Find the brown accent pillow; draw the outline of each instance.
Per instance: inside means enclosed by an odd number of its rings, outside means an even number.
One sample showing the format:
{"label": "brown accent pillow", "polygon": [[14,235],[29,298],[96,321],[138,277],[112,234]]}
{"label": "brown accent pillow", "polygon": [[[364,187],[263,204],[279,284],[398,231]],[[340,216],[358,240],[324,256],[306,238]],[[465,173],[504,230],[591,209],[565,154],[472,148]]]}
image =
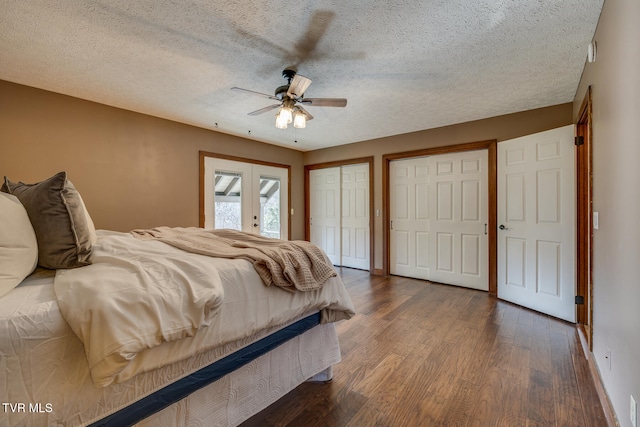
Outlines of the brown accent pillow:
{"label": "brown accent pillow", "polygon": [[12,194],[18,198],[26,210],[36,235],[38,246],[38,265],[45,268],[55,269],[79,267],[91,264],[91,236],[82,199],[72,183],[68,181],[66,172],[61,172],[46,180],[35,184],[13,183],[6,176],[1,191]]}

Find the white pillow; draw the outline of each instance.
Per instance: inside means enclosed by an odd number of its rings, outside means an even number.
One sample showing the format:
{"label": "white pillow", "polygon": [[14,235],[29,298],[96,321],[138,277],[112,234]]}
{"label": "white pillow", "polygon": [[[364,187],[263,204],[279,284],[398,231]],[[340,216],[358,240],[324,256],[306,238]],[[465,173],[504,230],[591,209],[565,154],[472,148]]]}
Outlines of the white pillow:
{"label": "white pillow", "polygon": [[35,270],[37,263],[38,251],[35,233],[25,209],[18,199],[14,196],[0,191],[0,298],[23,281],[22,280]]}

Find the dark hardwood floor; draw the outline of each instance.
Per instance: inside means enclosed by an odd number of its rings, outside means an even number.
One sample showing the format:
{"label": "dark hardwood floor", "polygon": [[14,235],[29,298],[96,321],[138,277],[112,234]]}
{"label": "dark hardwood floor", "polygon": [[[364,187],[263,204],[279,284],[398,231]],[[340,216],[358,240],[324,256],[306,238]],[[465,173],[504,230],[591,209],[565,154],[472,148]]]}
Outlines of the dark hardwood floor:
{"label": "dark hardwood floor", "polygon": [[370,276],[368,272],[339,268],[339,272],[355,304],[357,316],[337,324],[343,360],[334,367],[334,380],[327,384],[302,384],[270,407],[243,423],[243,427],[260,426],[578,426],[606,426],[605,417],[574,325],[491,297],[485,292],[398,277]]}

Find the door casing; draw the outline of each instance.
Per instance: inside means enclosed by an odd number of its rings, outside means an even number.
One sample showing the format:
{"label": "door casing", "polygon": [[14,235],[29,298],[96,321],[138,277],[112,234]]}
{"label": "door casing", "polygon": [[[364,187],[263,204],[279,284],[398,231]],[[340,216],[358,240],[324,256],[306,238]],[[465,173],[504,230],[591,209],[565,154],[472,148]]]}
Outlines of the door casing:
{"label": "door casing", "polygon": [[584,329],[589,349],[592,351],[593,339],[593,287],[592,276],[593,254],[593,226],[592,222],[593,208],[593,179],[592,110],[592,90],[590,85],[578,113],[576,131],[577,137],[582,137],[582,144],[576,146],[576,184],[577,208],[576,259],[577,264],[576,269],[577,295],[584,297],[584,303],[577,306],[577,321]]}

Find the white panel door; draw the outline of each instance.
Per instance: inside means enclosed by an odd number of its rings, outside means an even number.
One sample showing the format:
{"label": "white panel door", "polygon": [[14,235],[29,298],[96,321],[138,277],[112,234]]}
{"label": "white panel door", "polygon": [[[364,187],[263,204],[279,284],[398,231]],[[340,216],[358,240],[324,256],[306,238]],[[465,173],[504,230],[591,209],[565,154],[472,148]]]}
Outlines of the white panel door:
{"label": "white panel door", "polygon": [[342,185],[341,190],[342,195],[341,210],[342,214],[341,223],[341,258],[340,265],[347,267],[369,270],[370,266],[370,260],[369,241],[370,237],[369,226],[370,219],[369,198],[369,169],[368,164],[341,166]]}
{"label": "white panel door", "polygon": [[340,224],[341,220],[340,205],[340,167],[332,168],[309,170],[310,206],[310,241],[323,249],[331,261],[335,265],[340,265]]}
{"label": "white panel door", "polygon": [[430,240],[430,219],[429,214],[430,186],[429,157],[406,159],[390,161],[389,179],[390,193],[390,273],[392,274],[429,280],[431,276],[431,258],[429,254]]}
{"label": "white panel door", "polygon": [[488,158],[487,150],[472,151],[439,155],[429,158],[431,175],[430,188],[430,227],[432,238],[430,242],[429,252],[432,256],[430,263],[432,265],[430,281],[456,285],[488,291],[488,241],[487,236],[488,208]]}
{"label": "white panel door", "polygon": [[503,299],[575,323],[575,171],[574,126],[570,125],[565,127],[498,143],[498,275],[498,296]]}

